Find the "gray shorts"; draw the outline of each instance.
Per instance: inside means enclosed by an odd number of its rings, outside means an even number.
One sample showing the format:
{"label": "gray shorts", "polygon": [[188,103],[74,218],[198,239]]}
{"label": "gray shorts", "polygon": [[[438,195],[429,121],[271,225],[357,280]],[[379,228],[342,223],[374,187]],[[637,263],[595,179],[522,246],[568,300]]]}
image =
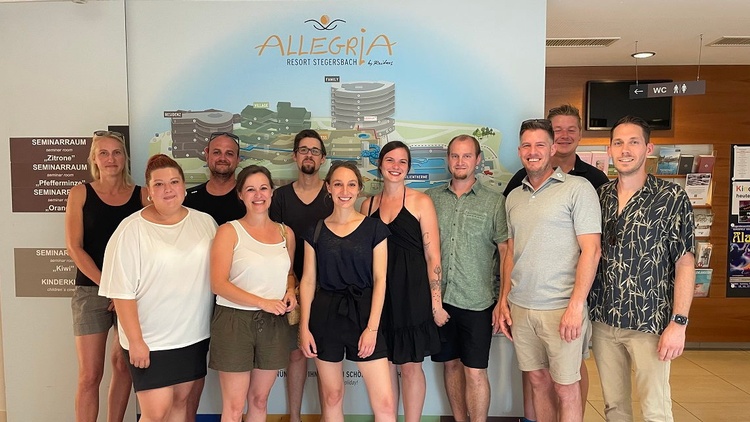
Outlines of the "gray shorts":
{"label": "gray shorts", "polygon": [[116,324],[116,317],[115,312],[108,310],[110,299],[98,295],[99,286],[76,286],[71,302],[74,336],[80,336],[107,332],[110,328]]}

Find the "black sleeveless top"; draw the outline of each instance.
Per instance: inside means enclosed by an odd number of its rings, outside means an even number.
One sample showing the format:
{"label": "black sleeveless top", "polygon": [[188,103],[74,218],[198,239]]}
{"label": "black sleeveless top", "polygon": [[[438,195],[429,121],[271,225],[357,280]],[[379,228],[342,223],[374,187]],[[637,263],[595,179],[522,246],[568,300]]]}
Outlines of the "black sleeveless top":
{"label": "black sleeveless top", "polygon": [[[131,196],[125,204],[118,206],[112,206],[103,202],[96,193],[90,183],[86,183],[86,198],[83,208],[83,249],[92,259],[101,271],[106,246],[110,238],[122,220],[142,208],[141,197],[141,187],[136,185]],[[77,270],[75,284],[77,286],[98,286],[79,270]]]}

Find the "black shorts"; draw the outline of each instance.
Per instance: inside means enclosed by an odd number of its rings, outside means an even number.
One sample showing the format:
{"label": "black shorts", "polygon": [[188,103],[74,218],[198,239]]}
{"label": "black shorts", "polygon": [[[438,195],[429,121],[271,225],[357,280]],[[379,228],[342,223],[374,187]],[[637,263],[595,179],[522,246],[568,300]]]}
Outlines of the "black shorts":
{"label": "black shorts", "polygon": [[451,317],[446,324],[439,328],[441,340],[441,351],[430,358],[435,362],[446,362],[459,358],[464,366],[477,369],[484,369],[488,367],[489,354],[492,336],[492,315],[494,304],[485,310],[477,311],[464,310],[447,304],[442,305]]}
{"label": "black shorts", "polygon": [[206,357],[209,347],[209,338],[182,348],[149,352],[150,364],[148,368],[137,368],[130,363],[128,350],[122,349],[126,359],[132,379],[135,392],[165,387],[195,380],[205,377],[207,373]]}
{"label": "black shorts", "polygon": [[340,362],[344,359],[357,362],[374,360],[387,357],[387,347],[384,335],[378,330],[375,348],[373,354],[365,358],[358,358],[358,343],[361,335],[366,328],[369,319],[372,297],[372,289],[360,290],[353,287],[346,291],[329,291],[318,289],[311,305],[309,327],[317,347],[317,359],[329,362]]}

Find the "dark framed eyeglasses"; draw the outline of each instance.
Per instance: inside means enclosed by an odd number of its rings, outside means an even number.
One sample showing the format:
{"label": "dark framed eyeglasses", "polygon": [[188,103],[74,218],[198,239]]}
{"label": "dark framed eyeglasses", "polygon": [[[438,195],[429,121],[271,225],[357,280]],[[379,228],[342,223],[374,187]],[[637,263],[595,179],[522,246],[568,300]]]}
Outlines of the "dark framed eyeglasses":
{"label": "dark framed eyeglasses", "polygon": [[314,147],[310,148],[308,147],[302,146],[295,149],[296,153],[304,155],[309,153],[313,155],[314,156],[319,156],[322,154],[322,150],[320,148]]}
{"label": "dark framed eyeglasses", "polygon": [[522,122],[520,127],[519,136],[522,136],[526,131],[539,130],[543,130],[549,133],[550,137],[554,140],[554,134],[551,121],[547,119],[527,119]]}
{"label": "dark framed eyeglasses", "polygon": [[546,119],[526,119],[521,124],[521,129],[530,129],[539,128],[552,130],[552,124],[550,120]]}
{"label": "dark framed eyeglasses", "polygon": [[115,131],[102,130],[98,130],[94,132],[93,131],[94,136],[101,137],[112,137],[118,139],[123,142],[124,142],[124,136],[122,133]]}
{"label": "dark framed eyeglasses", "polygon": [[604,233],[603,234],[607,243],[611,246],[617,245],[619,238],[619,228],[617,219],[610,219],[605,222]]}
{"label": "dark framed eyeglasses", "polygon": [[226,136],[232,139],[236,142],[239,147],[240,143],[240,139],[239,136],[233,133],[229,132],[214,132],[210,134],[209,138],[209,142],[216,138],[220,136]]}
{"label": "dark framed eyeglasses", "polygon": [[522,125],[535,123],[546,124],[551,124],[551,121],[547,119],[527,119],[522,122]]}

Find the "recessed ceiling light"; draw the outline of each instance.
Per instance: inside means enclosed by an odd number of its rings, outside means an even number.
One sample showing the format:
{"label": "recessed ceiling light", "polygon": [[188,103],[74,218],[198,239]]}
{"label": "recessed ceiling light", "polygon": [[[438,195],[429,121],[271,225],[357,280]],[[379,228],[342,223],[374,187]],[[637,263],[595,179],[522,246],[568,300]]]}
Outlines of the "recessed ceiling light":
{"label": "recessed ceiling light", "polygon": [[638,59],[642,59],[649,58],[655,55],[656,54],[655,52],[647,51],[641,51],[643,52],[638,52],[631,54],[632,57]]}

